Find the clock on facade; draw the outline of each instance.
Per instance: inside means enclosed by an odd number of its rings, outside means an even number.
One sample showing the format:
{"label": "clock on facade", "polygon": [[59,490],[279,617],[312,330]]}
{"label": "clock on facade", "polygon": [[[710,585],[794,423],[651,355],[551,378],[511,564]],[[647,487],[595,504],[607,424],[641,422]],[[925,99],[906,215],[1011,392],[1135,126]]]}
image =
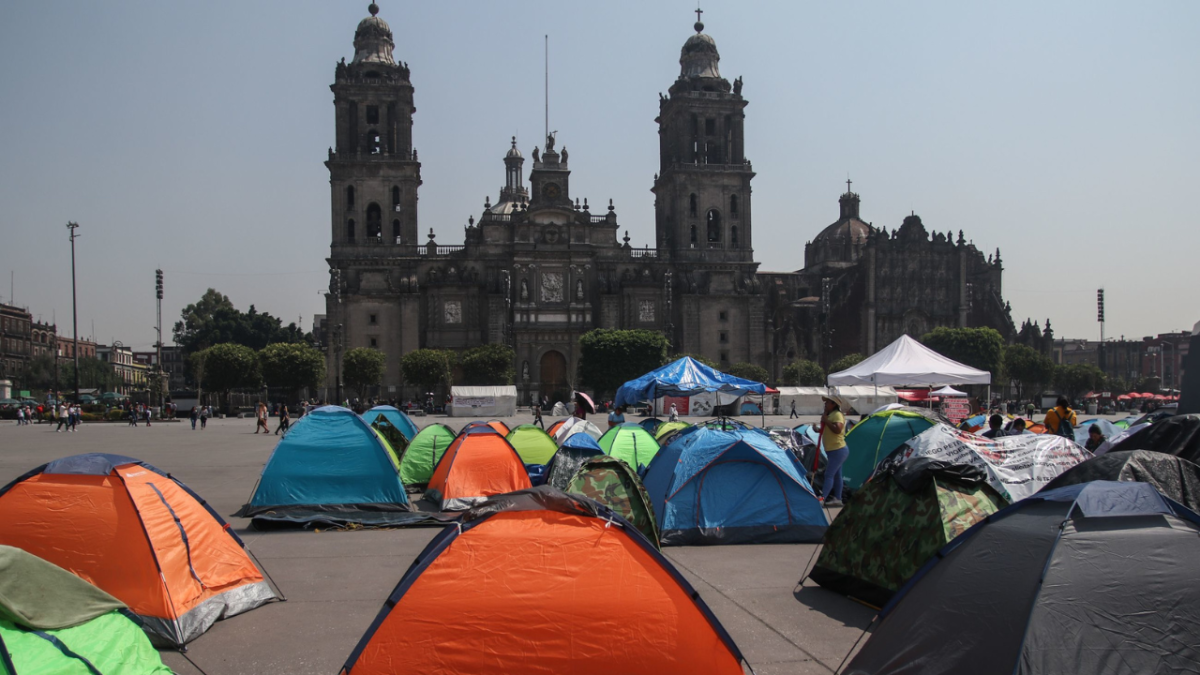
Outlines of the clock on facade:
{"label": "clock on facade", "polygon": [[548,183],[543,186],[542,193],[543,197],[548,201],[556,200],[561,195],[561,188],[555,183]]}

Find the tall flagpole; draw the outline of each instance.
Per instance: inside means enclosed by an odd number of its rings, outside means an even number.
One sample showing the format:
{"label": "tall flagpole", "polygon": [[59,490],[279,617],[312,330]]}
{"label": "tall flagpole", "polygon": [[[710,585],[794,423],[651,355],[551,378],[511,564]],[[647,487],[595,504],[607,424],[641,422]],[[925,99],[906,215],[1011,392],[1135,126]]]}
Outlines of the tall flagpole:
{"label": "tall flagpole", "polygon": [[545,116],[545,123],[544,138],[549,138],[548,121],[548,33],[544,37],[544,75],[545,79],[544,84]]}

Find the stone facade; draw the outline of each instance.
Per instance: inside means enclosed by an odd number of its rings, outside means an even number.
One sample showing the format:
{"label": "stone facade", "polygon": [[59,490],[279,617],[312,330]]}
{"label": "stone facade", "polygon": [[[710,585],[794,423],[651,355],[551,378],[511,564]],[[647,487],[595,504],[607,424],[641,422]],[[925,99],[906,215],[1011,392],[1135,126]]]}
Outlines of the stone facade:
{"label": "stone facade", "polygon": [[425,242],[417,242],[417,190],[421,183],[419,158],[412,142],[413,92],[408,66],[394,61],[392,33],[374,5],[355,33],[355,58],[336,64],[334,91],[337,147],[328,152],[331,194],[331,275],[322,340],[327,347],[330,393],[338,385],[340,354],[355,347],[380,348],[388,357],[383,391],[391,397],[421,395],[403,383],[399,365],[402,354],[425,347],[460,350],[488,343],[511,343],[516,353],[515,371],[521,404],[546,396],[561,400],[575,384],[580,336],[593,328],[652,329],[668,335],[674,352],[699,354],[725,366],[744,361],[762,365],[777,374],[792,358],[815,356],[823,361],[850,352],[877,347],[905,331],[923,331],[938,325],[1005,325],[1007,316],[999,302],[1000,261],[987,262],[973,246],[928,233],[914,216],[893,236],[857,220],[858,195],[843,207],[842,229],[818,237],[806,252],[806,269],[788,274],[759,273],[754,259],[751,184],[754,173],[744,147],[745,100],[740,77],[731,83],[720,75],[717,46],[699,23],[681,51],[679,76],[659,102],[660,168],[654,179],[656,247],[635,249],[621,232],[614,203],[594,206],[571,195],[569,153],[553,134],[532,151],[528,188],[525,184],[525,158],[513,139],[504,159],[505,179],[495,204],[489,198],[478,220],[470,219],[463,244],[438,245],[431,228]]}

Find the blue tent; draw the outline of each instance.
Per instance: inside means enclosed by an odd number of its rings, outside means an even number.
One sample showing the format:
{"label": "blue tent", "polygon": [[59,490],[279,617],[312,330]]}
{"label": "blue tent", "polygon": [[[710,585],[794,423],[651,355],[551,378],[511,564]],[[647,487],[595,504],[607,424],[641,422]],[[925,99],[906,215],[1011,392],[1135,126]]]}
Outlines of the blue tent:
{"label": "blue tent", "polygon": [[740,396],[750,393],[765,394],[766,388],[764,384],[726,374],[709,367],[689,357],[685,357],[625,383],[617,390],[614,406],[632,405],[664,396],[688,397],[704,392],[719,392]]}
{"label": "blue tent", "polygon": [[563,490],[566,489],[575,473],[586,460],[592,457],[600,456],[605,453],[595,439],[585,433],[578,433],[570,436],[564,441],[547,465],[543,482]]}
{"label": "blue tent", "polygon": [[681,436],[660,450],[646,472],[644,482],[658,520],[663,545],[819,542],[828,526],[828,520],[795,457],[758,431],[726,431],[698,428],[690,433]]}
{"label": "blue tent", "polygon": [[363,419],[348,409],[336,406],[324,406],[314,410],[300,419],[277,445],[267,462],[251,500],[235,515],[257,519],[300,523],[321,522],[357,522],[377,524],[409,522],[421,514],[409,513],[409,503],[394,460],[374,432]]}
{"label": "blue tent", "polygon": [[362,417],[370,424],[375,422],[379,415],[383,415],[388,422],[403,434],[410,443],[419,430],[406,413],[390,405],[379,405],[368,410]]}

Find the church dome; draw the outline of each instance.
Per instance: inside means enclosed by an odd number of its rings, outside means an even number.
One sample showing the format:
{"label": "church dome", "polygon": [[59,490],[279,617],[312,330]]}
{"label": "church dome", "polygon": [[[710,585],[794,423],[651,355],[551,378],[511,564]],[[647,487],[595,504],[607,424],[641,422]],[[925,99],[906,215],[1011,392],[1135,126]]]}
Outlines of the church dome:
{"label": "church dome", "polygon": [[506,159],[513,159],[522,158],[523,156],[517,147],[515,137],[515,135],[512,140],[512,144],[505,156]]}
{"label": "church dome", "polygon": [[855,217],[854,219],[840,220],[830,225],[820,232],[814,239],[814,243],[825,241],[852,239],[854,243],[865,243],[871,231],[871,227]]}
{"label": "church dome", "polygon": [[393,54],[394,45],[392,31],[386,21],[377,16],[380,8],[373,2],[368,9],[371,15],[360,22],[356,30],[354,41],[355,53],[352,63],[374,63],[390,65],[395,65]]}
{"label": "church dome", "polygon": [[689,37],[682,48],[680,60],[682,78],[720,78],[718,64],[720,57],[714,39],[710,36],[702,32],[704,27],[703,23],[697,22],[695,26],[696,34]]}

